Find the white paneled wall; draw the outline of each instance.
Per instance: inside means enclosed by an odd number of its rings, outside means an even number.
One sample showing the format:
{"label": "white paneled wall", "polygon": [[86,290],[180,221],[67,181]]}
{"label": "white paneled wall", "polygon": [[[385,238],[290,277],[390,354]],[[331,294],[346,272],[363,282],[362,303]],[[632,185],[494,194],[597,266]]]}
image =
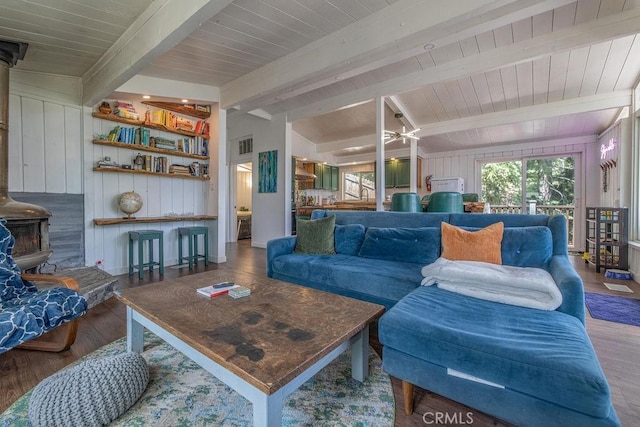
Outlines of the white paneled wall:
{"label": "white paneled wall", "polygon": [[9,99],[9,190],[16,192],[37,192],[82,194],[82,169],[81,158],[82,148],[80,114],[80,106],[71,106],[22,95],[10,94]]}

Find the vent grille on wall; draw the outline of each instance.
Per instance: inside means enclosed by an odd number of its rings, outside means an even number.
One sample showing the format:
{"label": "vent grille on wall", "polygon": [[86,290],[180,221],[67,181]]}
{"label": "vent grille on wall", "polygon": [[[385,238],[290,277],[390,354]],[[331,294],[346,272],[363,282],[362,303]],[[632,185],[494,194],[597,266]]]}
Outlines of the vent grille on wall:
{"label": "vent grille on wall", "polygon": [[253,141],[252,137],[250,137],[239,141],[238,143],[239,147],[239,154],[241,155],[251,153],[253,152]]}

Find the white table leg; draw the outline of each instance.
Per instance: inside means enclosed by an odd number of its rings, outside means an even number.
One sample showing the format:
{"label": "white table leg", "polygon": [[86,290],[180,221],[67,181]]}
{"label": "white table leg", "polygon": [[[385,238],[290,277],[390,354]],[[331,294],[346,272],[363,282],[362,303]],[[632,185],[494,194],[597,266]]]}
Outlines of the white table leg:
{"label": "white table leg", "polygon": [[257,400],[252,402],[253,408],[253,423],[254,427],[267,427],[282,426],[282,413],[284,400],[285,399],[280,389],[279,391],[271,395],[262,394]]}
{"label": "white table leg", "polygon": [[368,375],[369,341],[369,325],[366,325],[362,331],[355,336],[351,347],[352,355],[352,377],[360,382],[364,382]]}
{"label": "white table leg", "polygon": [[134,312],[131,307],[127,307],[127,352],[136,352],[140,353],[143,351],[144,343],[143,337],[144,327],[138,322],[134,318]]}

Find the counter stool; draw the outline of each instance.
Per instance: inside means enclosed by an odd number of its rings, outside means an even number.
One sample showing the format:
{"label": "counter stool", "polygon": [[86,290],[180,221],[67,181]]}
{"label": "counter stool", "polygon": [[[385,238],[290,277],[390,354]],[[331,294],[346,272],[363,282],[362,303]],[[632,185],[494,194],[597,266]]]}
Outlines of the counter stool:
{"label": "counter stool", "polygon": [[[140,279],[143,279],[144,267],[149,267],[150,273],[153,269],[153,266],[158,265],[160,275],[164,275],[163,231],[159,230],[144,230],[140,231],[128,231],[129,241],[128,249],[129,261],[129,275],[133,275],[134,269],[138,269]],[[158,262],[154,262],[154,240],[158,240],[159,252]],[[144,263],[143,251],[144,241],[148,241],[148,262]],[[133,248],[134,242],[137,242],[138,257],[137,264],[134,264],[133,255],[134,250]]]}
{"label": "counter stool", "polygon": [[[200,258],[203,258],[206,266],[208,265],[208,227],[200,226],[192,226],[188,227],[178,227],[178,242],[179,246],[178,251],[179,256],[178,259],[178,264],[182,265],[184,260],[188,260],[189,269],[193,269],[194,264],[197,263]],[[204,240],[204,254],[200,255],[198,252],[198,236],[203,234]],[[188,256],[183,257],[183,236],[187,236],[188,240]]]}

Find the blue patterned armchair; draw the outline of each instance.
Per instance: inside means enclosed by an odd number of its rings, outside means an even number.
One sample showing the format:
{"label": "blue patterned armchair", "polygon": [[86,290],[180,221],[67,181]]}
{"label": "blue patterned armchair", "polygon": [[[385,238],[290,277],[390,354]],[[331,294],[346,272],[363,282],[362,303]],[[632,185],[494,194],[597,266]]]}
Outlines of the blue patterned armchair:
{"label": "blue patterned armchair", "polygon": [[[6,227],[6,220],[0,217],[0,354],[18,346],[21,348],[57,352],[67,349],[75,340],[77,329],[77,318],[87,311],[87,303],[84,297],[78,293],[79,287],[74,279],[47,275],[22,274],[12,258],[14,238]],[[32,340],[59,326],[61,327],[60,335],[56,330],[57,341],[48,341],[44,339]],[[31,281],[56,283],[57,287],[39,291]]]}

